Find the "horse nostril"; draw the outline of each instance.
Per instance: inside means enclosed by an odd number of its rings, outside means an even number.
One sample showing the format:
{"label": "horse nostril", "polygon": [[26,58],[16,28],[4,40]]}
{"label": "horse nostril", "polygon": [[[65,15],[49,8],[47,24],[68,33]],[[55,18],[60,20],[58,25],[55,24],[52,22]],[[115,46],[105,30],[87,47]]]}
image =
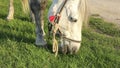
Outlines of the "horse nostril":
{"label": "horse nostril", "polygon": [[62,49],[62,53],[65,54],[68,52],[68,47],[69,46],[65,45],[64,46]]}
{"label": "horse nostril", "polygon": [[71,47],[73,48],[69,50],[69,53],[72,54],[76,54],[78,52],[78,48],[74,46],[75,47]]}

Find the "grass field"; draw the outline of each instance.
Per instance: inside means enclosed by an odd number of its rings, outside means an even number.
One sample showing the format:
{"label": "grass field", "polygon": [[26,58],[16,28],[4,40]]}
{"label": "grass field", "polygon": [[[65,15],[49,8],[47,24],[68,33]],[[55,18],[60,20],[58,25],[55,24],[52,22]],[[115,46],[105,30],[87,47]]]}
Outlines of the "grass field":
{"label": "grass field", "polygon": [[[83,27],[82,36],[82,45],[79,51],[76,55],[66,55],[60,54],[56,57],[53,56],[55,55],[51,52],[51,48],[47,49],[37,47],[34,45],[35,39],[35,24],[31,23],[28,15],[24,14],[21,10],[22,10],[21,5],[19,0],[15,0],[15,19],[11,21],[7,21],[6,18],[8,9],[8,0],[0,0],[0,68],[120,68],[120,29],[118,28],[114,25],[103,21],[103,20],[91,17],[88,29],[84,29]],[[47,33],[47,25],[45,25],[45,30]],[[45,22],[47,22],[47,18],[45,16]],[[47,16],[47,9],[45,13]]]}

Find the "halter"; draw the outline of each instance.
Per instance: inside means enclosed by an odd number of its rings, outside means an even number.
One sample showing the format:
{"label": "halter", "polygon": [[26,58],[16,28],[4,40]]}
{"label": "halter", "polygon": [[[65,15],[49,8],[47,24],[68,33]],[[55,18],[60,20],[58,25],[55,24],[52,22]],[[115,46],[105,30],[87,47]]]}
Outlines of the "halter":
{"label": "halter", "polygon": [[60,15],[64,7],[68,0],[65,0],[65,1],[60,9],[56,15],[55,14],[56,17],[54,21],[54,22],[58,24],[59,22],[60,17],[58,15],[59,13]]}
{"label": "halter", "polygon": [[66,37],[62,37],[65,39],[72,42],[81,43],[81,41],[72,39]]}
{"label": "halter", "polygon": [[68,0],[65,0],[65,1],[60,9],[56,15],[55,14],[55,19],[53,23],[52,22],[53,27],[52,25],[51,27],[53,34],[53,45],[52,49],[53,47],[53,51],[55,54],[56,57],[58,53],[58,43],[56,39],[56,32],[59,31],[60,32],[60,36],[64,39],[66,39],[66,40],[78,43],[82,42],[81,41],[68,38],[64,36],[63,35],[60,29],[58,23],[59,25],[60,16],[59,18],[58,13],[60,15],[64,7]]}

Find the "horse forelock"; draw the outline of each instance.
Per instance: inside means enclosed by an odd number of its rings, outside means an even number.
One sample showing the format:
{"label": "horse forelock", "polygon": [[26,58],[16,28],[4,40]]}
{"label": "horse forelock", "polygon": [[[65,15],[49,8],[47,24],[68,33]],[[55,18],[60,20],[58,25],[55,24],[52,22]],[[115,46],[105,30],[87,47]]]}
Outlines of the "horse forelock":
{"label": "horse forelock", "polygon": [[88,7],[87,0],[80,0],[79,5],[80,16],[82,17],[82,22],[84,22],[84,24],[82,25],[87,26],[88,24],[88,16],[89,18]]}
{"label": "horse forelock", "polygon": [[[69,5],[72,4],[75,6],[78,6],[79,11],[78,9],[79,13],[80,18],[81,16],[82,22],[87,22],[88,18],[87,20],[89,14],[88,13],[87,0],[67,0],[71,2],[65,4]],[[60,0],[60,1],[64,2],[64,0]],[[72,8],[74,10],[77,8]],[[80,3],[77,3],[78,2]],[[67,7],[67,9],[68,9],[68,8]],[[71,11],[72,11],[72,10],[71,9]],[[58,0],[58,1],[59,1],[59,0]]]}

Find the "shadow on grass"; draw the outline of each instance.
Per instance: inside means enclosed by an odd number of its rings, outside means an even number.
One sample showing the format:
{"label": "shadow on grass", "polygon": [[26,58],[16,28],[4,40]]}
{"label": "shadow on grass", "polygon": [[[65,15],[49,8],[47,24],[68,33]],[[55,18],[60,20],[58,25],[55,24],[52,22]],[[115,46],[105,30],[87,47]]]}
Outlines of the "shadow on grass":
{"label": "shadow on grass", "polygon": [[7,16],[6,14],[0,14],[0,18],[5,20]]}
{"label": "shadow on grass", "polygon": [[4,40],[2,39],[7,40],[8,39],[13,40],[19,42],[29,43],[33,44],[35,40],[34,38],[28,38],[24,36],[19,35],[19,36],[13,34],[9,32],[8,34],[8,32],[0,31],[0,40]]}
{"label": "shadow on grass", "polygon": [[[26,16],[27,17],[21,16],[14,16],[14,19],[22,20],[23,21],[32,22],[32,18],[31,20],[29,16],[28,17]],[[7,20],[7,15],[5,14],[1,14],[0,12],[0,18],[4,20]]]}
{"label": "shadow on grass", "polygon": [[43,48],[47,51],[51,53],[53,53],[52,50],[52,45],[48,40],[47,43],[47,47],[43,47],[37,46],[35,44],[35,38],[30,38],[32,37],[29,38],[23,35],[19,35],[18,33],[18,35],[10,32],[11,31],[3,31],[5,30],[9,30],[9,28],[7,27],[0,26],[1,27],[5,28],[2,30],[0,27],[0,41],[8,40],[9,39],[15,41],[19,43],[20,42],[22,42],[35,45],[36,47],[41,49],[42,48]]}
{"label": "shadow on grass", "polygon": [[28,17],[30,16],[26,17],[20,16],[16,16],[15,19],[18,19],[23,21],[32,22],[32,20]]}
{"label": "shadow on grass", "polygon": [[[26,37],[24,34],[21,34],[22,32],[18,30],[17,30],[17,28],[11,28],[14,27],[15,25],[11,27],[9,26],[9,24],[6,23],[7,22],[3,23],[3,25],[0,25],[0,40],[7,40],[7,39],[13,40],[13,41],[17,41],[18,42],[32,43],[33,45],[34,41],[36,40],[32,37],[29,38],[29,37]],[[16,29],[15,32],[14,31],[13,29]],[[17,32],[20,32],[20,33],[17,33]],[[13,32],[14,32],[14,33]]]}
{"label": "shadow on grass", "polygon": [[[37,48],[42,48],[37,46],[35,44],[35,38],[30,37],[30,38],[23,35],[12,33],[11,32],[12,29],[8,28],[10,27],[4,23],[3,25],[0,25],[0,41],[8,40],[8,39],[18,42],[22,42],[35,45]],[[48,40],[47,38],[47,48],[45,48],[46,50],[47,51],[51,53],[53,53],[52,50],[52,45]],[[21,17],[17,16],[16,19],[19,19],[23,21],[29,21],[31,20],[27,17],[25,17],[19,16]],[[0,18],[4,20],[6,20],[7,15],[5,14],[0,14]],[[49,40],[50,40],[50,39],[49,38]]]}

